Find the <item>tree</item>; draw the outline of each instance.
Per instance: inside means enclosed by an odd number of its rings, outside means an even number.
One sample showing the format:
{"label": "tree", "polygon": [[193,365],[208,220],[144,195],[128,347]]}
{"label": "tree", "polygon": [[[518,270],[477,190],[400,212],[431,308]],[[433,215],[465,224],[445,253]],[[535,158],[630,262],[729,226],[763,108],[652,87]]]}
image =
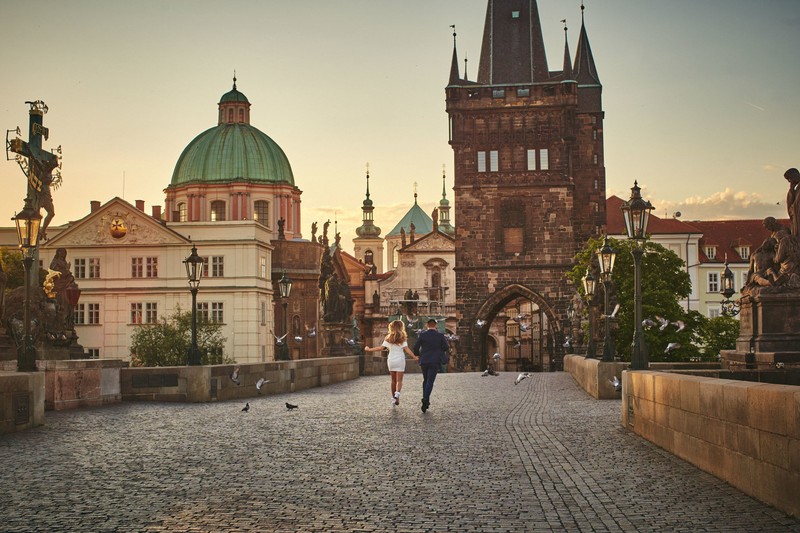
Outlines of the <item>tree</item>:
{"label": "tree", "polygon": [[699,341],[702,360],[717,361],[721,350],[735,349],[740,327],[740,322],[732,317],[724,316],[720,316],[705,320],[700,330]]}
{"label": "tree", "polygon": [[23,286],[24,282],[24,269],[21,251],[16,248],[0,248],[0,263],[7,276],[6,290],[10,291],[17,287]]}
{"label": "tree", "polygon": [[[691,280],[684,263],[675,253],[656,243],[647,242],[641,263],[642,309],[643,318],[657,321],[656,316],[670,321],[663,329],[659,326],[644,329],[644,337],[651,361],[678,360],[688,360],[700,354],[695,341],[705,317],[696,312],[686,312],[679,302],[691,293]],[[625,360],[630,360],[634,328],[634,269],[631,251],[634,243],[609,238],[609,243],[617,252],[616,261],[612,276],[620,309],[616,315],[618,328],[615,338],[617,353]],[[583,295],[582,279],[591,263],[595,279],[599,279],[599,269],[595,255],[604,242],[599,238],[592,238],[576,256],[574,268],[566,274],[568,278]],[[595,298],[592,304],[602,306],[603,299],[602,286],[599,282]],[[680,344],[680,348],[664,352],[671,341]],[[679,332],[679,321],[685,325]]]}
{"label": "tree", "polygon": [[[131,352],[132,366],[152,367],[157,366],[182,366],[187,364],[188,351],[191,345],[191,311],[183,312],[179,308],[169,317],[162,317],[158,323],[137,325],[133,333],[131,341]],[[197,340],[201,355],[201,364],[230,364],[236,361],[224,355],[223,350],[226,338],[222,336],[220,323],[202,320],[198,316],[197,329]]]}

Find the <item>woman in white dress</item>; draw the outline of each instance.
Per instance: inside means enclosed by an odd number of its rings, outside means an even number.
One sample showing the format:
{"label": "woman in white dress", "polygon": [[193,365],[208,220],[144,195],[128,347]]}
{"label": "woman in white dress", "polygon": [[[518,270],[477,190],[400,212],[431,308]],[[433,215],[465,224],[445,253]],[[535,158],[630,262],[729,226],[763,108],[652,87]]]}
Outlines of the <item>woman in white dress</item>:
{"label": "woman in white dress", "polygon": [[393,405],[399,405],[405,367],[406,354],[416,359],[418,357],[408,348],[407,339],[407,335],[404,324],[401,320],[394,320],[389,325],[389,332],[381,346],[371,347],[365,347],[365,350],[369,352],[381,351],[385,349],[389,350],[387,361],[388,369],[391,376],[391,398]]}

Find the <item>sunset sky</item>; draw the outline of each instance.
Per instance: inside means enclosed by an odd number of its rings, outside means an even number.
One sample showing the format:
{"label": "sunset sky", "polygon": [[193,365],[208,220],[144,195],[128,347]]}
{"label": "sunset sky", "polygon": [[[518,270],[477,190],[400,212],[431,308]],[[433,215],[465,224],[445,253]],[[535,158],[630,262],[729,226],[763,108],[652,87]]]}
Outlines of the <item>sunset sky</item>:
{"label": "sunset sky", "polygon": [[[42,1],[36,3],[4,2],[0,24],[4,45],[4,79],[0,89],[0,119],[5,129],[27,128],[27,100],[44,100],[50,109],[44,120],[51,132],[45,148],[63,147],[63,186],[54,193],[58,225],[87,215],[90,200],[108,201],[115,196],[161,206],[179,154],[195,136],[216,124],[218,98],[230,89],[235,68],[239,88],[252,103],[251,121],[285,150],[302,194],[304,236],[309,237],[311,222],[337,218],[345,248],[351,251],[354,228],[360,224],[365,168],[369,161],[376,223],[386,234],[413,203],[414,183],[418,183],[419,203],[429,213],[441,197],[443,163],[446,169],[448,197],[452,200],[453,153],[448,144],[444,93],[453,45],[451,24],[456,24],[459,58],[468,57],[468,78],[476,79],[486,0],[279,0],[213,2],[198,0],[124,2],[112,0]],[[784,170],[800,166],[800,5],[797,0],[585,0],[586,25],[603,89],[607,193],[627,198],[635,178],[660,217],[682,211],[682,220],[786,216]],[[562,18],[567,20],[570,49],[574,55],[581,22],[580,0],[538,0],[550,70],[561,69],[564,41]],[[26,180],[14,161],[4,161],[0,168],[4,192],[0,200],[0,225],[11,225],[10,218],[23,207]]]}

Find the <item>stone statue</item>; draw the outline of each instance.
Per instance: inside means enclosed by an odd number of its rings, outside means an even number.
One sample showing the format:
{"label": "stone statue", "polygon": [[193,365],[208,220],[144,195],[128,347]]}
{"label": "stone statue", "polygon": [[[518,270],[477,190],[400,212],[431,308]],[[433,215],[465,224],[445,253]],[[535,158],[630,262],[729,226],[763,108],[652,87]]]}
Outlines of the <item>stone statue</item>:
{"label": "stone statue", "polygon": [[372,298],[373,308],[376,310],[380,308],[380,296],[379,291],[375,290]]}
{"label": "stone statue", "polygon": [[284,230],[285,224],[285,220],[282,216],[278,221],[277,223],[278,227],[278,239],[281,240],[285,240],[285,235]]}
{"label": "stone statue", "polygon": [[410,243],[414,244],[413,243],[415,242],[415,226],[413,222],[410,225]]}
{"label": "stone statue", "polygon": [[406,245],[406,235],[405,230],[402,226],[400,230],[401,242],[401,246],[403,249]]}
{"label": "stone statue", "polygon": [[340,249],[340,246],[341,236],[340,232],[337,232],[335,236],[335,239],[334,244],[337,249]]}
{"label": "stone statue", "polygon": [[322,242],[326,249],[329,245],[328,233],[328,229],[330,225],[330,220],[328,220],[324,223],[323,228]]}
{"label": "stone statue", "polygon": [[782,225],[773,217],[766,217],[763,221],[764,227],[772,233],[751,256],[750,267],[744,293],[751,294],[759,293],[762,288],[773,287],[777,290],[795,289],[800,288],[800,238],[792,234],[789,229]]}
{"label": "stone statue", "polygon": [[317,232],[317,223],[316,221],[312,223],[311,228],[311,242],[316,242],[317,240],[316,234]]}
{"label": "stone statue", "polygon": [[59,273],[51,278],[54,286],[52,291],[55,293],[56,305],[56,316],[58,327],[66,329],[73,329],[73,310],[68,293],[68,289],[79,290],[74,277],[70,270],[71,265],[66,259],[67,252],[65,248],[58,248],[50,265],[50,270]]}
{"label": "stone statue", "polygon": [[433,233],[438,232],[438,208],[434,208],[434,209],[431,216],[432,220],[432,229]]}
{"label": "stone statue", "polygon": [[767,286],[771,285],[770,272],[774,269],[775,247],[776,243],[774,237],[768,237],[762,244],[750,257],[750,265],[745,286]]}
{"label": "stone statue", "polygon": [[789,190],[787,194],[787,209],[790,222],[790,232],[795,238],[800,238],[800,171],[796,168],[789,168],[784,174],[785,179],[789,182]]}

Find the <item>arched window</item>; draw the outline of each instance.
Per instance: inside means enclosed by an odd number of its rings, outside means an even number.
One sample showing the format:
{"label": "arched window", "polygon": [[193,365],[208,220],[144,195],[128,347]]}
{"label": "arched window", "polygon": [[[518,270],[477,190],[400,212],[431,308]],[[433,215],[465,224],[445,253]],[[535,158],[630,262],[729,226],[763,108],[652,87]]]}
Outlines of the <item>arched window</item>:
{"label": "arched window", "polygon": [[364,263],[369,265],[373,264],[373,252],[370,250],[366,250],[364,254]]}
{"label": "arched window", "polygon": [[187,204],[184,202],[182,202],[178,204],[178,221],[181,222],[186,222],[188,217],[187,212]]}
{"label": "arched window", "polygon": [[241,108],[239,110],[239,121],[240,123],[244,123],[244,110],[245,109]]}
{"label": "arched window", "polygon": [[392,267],[397,268],[399,261],[399,246],[395,246],[393,250],[392,259]]}
{"label": "arched window", "polygon": [[253,213],[253,218],[258,222],[267,225],[269,218],[269,203],[263,200],[259,200],[254,202]]}
{"label": "arched window", "polygon": [[231,123],[233,122],[234,114],[234,113],[233,109],[228,109],[228,122]]}
{"label": "arched window", "polygon": [[222,221],[226,220],[225,211],[226,206],[224,201],[217,200],[211,202],[211,221]]}

